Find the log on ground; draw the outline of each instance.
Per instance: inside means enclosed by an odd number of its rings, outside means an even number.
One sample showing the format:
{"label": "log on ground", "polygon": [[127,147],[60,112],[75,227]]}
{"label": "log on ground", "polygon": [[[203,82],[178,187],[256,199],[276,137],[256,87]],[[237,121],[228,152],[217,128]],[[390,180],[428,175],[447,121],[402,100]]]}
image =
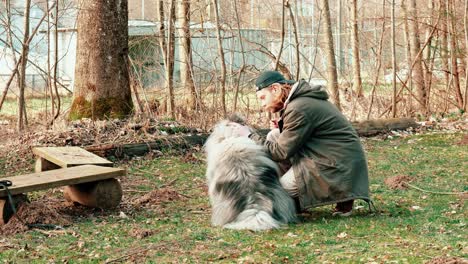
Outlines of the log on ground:
{"label": "log on ground", "polygon": [[[121,158],[126,156],[130,157],[135,156],[141,156],[155,150],[161,151],[166,150],[173,150],[184,151],[196,146],[202,146],[209,135],[208,133],[203,133],[184,136],[171,136],[159,139],[157,141],[133,144],[111,144],[87,147],[86,150],[105,157],[112,157]],[[368,137],[389,132],[393,130],[404,130],[410,128],[416,128],[420,125],[411,118],[393,118],[391,119],[387,119],[371,120],[359,122],[353,122],[352,124],[360,137]],[[260,135],[265,136],[271,130],[267,129],[258,129],[257,131]]]}
{"label": "log on ground", "polygon": [[113,208],[117,207],[120,203],[122,199],[122,189],[120,183],[117,179],[109,179],[105,180],[99,181],[66,186],[64,189],[64,197],[69,201],[77,203],[89,207],[106,209]]}

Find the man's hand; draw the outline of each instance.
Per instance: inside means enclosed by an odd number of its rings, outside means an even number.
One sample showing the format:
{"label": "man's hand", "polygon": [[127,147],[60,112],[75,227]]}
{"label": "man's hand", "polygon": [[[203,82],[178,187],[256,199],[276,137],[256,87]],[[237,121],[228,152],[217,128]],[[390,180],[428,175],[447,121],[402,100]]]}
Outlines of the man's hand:
{"label": "man's hand", "polygon": [[249,127],[245,126],[239,124],[234,122],[230,122],[229,125],[229,126],[233,127],[233,130],[234,134],[239,135],[237,136],[248,137],[251,133],[251,131]]}
{"label": "man's hand", "polygon": [[277,129],[278,127],[278,120],[274,119],[273,119],[271,120],[270,121],[270,127],[271,131],[273,129]]}

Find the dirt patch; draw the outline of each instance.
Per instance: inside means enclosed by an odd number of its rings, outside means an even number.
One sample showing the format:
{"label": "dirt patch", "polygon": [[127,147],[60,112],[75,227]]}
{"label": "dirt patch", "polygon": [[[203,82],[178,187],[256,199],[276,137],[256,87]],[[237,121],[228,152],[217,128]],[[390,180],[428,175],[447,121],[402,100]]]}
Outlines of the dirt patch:
{"label": "dirt patch", "polygon": [[466,259],[459,258],[455,257],[438,257],[424,263],[427,264],[468,264],[468,260]]}
{"label": "dirt patch", "polygon": [[66,226],[71,224],[70,218],[64,215],[59,213],[54,207],[50,207],[46,204],[42,202],[34,201],[36,202],[22,204],[18,209],[17,214],[13,216],[7,224],[0,227],[0,235],[10,235],[20,233],[36,227],[39,228],[48,228],[52,229],[56,227],[61,227]]}
{"label": "dirt patch", "polygon": [[385,179],[384,182],[387,186],[388,187],[393,190],[400,189],[398,190],[403,190],[407,189],[407,187],[406,183],[408,183],[412,181],[412,178],[406,175],[398,175],[396,176],[395,176]]}
{"label": "dirt patch", "polygon": [[160,189],[154,190],[144,195],[139,198],[136,199],[131,203],[135,206],[148,206],[161,204],[166,203],[172,201],[182,200],[187,198],[187,197],[170,188],[164,188]]}
{"label": "dirt patch", "polygon": [[462,139],[462,140],[457,143],[457,145],[463,146],[468,145],[468,134],[465,134]]}
{"label": "dirt patch", "polygon": [[151,236],[155,233],[155,230],[147,229],[133,228],[133,229],[129,231],[129,235],[132,237],[136,238],[141,239]]}

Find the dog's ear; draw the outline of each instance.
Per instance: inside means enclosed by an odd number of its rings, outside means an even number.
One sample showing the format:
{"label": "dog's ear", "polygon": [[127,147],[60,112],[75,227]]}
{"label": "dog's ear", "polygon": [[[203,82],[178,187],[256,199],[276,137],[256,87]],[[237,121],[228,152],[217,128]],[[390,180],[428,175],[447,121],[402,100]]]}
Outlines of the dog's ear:
{"label": "dog's ear", "polygon": [[229,115],[227,119],[228,120],[232,122],[238,123],[242,125],[246,125],[246,123],[245,119],[241,114],[237,113],[233,113]]}

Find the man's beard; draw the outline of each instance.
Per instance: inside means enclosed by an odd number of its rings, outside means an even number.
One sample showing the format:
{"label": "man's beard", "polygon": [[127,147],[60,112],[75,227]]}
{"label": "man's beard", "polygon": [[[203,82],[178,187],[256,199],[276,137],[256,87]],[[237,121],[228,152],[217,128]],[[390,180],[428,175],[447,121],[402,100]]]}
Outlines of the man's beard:
{"label": "man's beard", "polygon": [[284,102],[279,101],[275,103],[270,106],[266,107],[265,110],[272,113],[275,113],[283,109],[284,105]]}

